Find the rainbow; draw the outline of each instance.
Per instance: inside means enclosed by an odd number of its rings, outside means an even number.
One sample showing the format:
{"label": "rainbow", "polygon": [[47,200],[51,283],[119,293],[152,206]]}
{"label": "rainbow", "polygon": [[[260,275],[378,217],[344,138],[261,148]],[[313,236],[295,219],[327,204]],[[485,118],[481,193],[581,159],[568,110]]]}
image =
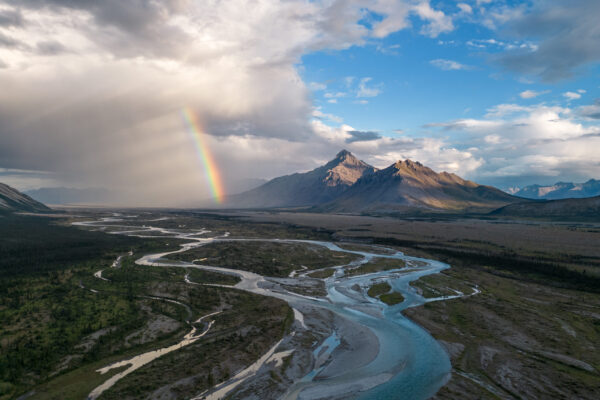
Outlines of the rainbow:
{"label": "rainbow", "polygon": [[217,165],[214,160],[204,139],[204,134],[192,110],[188,106],[182,110],[183,119],[185,123],[186,129],[194,141],[197,153],[203,164],[206,177],[210,186],[213,198],[217,204],[223,203],[225,193],[224,195],[223,183]]}

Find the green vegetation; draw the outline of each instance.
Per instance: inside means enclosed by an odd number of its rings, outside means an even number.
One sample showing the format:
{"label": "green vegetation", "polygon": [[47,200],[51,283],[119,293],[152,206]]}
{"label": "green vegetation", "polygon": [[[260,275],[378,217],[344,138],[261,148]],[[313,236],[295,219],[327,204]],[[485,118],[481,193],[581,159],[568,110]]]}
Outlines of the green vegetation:
{"label": "green vegetation", "polygon": [[[186,322],[222,308],[228,310],[218,316],[214,336],[207,335],[209,346],[186,349],[188,360],[186,368],[201,357],[217,350],[229,351],[235,361],[228,370],[232,371],[262,352],[281,336],[293,321],[293,314],[284,302],[233,290],[186,284],[184,280],[186,269],[138,266],[133,263],[140,253],[160,252],[173,247],[182,241],[164,238],[141,239],[58,225],[56,219],[10,216],[0,217],[0,311],[0,400],[8,400],[34,388],[32,399],[82,399],[96,386],[118,371],[100,375],[94,371],[112,362],[176,343],[189,329]],[[236,284],[236,277],[189,268],[190,280],[200,283]],[[226,379],[228,366],[221,368],[222,359],[210,356],[203,365],[216,367],[205,376],[206,382]],[[149,383],[132,387],[127,379],[119,383],[121,390],[143,397]],[[135,251],[133,257],[123,257],[119,268],[111,268],[112,261],[131,250]],[[160,296],[183,302],[186,307],[148,297]],[[169,366],[172,376],[186,376],[186,370]],[[100,280],[92,275],[100,269],[104,270],[102,276],[110,281]],[[135,373],[148,374],[143,367]],[[239,331],[241,326],[249,326],[248,330]],[[243,309],[243,315],[237,315],[237,309]],[[196,394],[196,385],[188,394]]]}
{"label": "green vegetation", "polygon": [[216,242],[181,253],[173,254],[171,258],[179,260],[190,261],[198,259],[200,264],[245,270],[268,276],[285,277],[291,272],[304,266],[309,269],[322,268],[347,264],[360,257],[355,255],[339,252],[334,252],[320,246],[298,243],[286,243],[263,241],[240,241],[238,242]]}
{"label": "green vegetation", "polygon": [[416,281],[411,282],[410,285],[418,289],[423,297],[428,298],[432,298],[444,296],[449,296],[458,294],[454,290],[460,291],[464,294],[471,294],[473,291],[473,286],[461,280],[460,280],[443,272],[438,274],[430,275],[423,277]]}
{"label": "green vegetation", "polygon": [[[178,211],[163,215],[169,219],[151,222],[153,226],[171,229],[183,229],[194,230],[205,229],[210,230],[210,236],[217,236],[229,232],[231,238],[241,237],[246,238],[265,238],[298,239],[329,240],[332,232],[330,231],[318,228],[309,228],[287,223],[277,222],[259,222],[250,220],[246,218],[232,215],[224,215],[217,213],[205,213]],[[119,224],[136,224],[135,220],[119,222]],[[155,219],[157,215],[150,215],[149,218]]]}
{"label": "green vegetation", "polygon": [[[600,256],[559,252],[561,247],[559,243],[555,248],[548,248],[544,251],[525,248],[526,242],[507,245],[497,243],[506,240],[503,236],[490,241],[458,239],[454,239],[446,241],[441,240],[433,242],[429,239],[422,241],[412,239],[408,240],[389,238],[374,238],[375,242],[387,245],[397,246],[411,254],[429,254],[431,258],[439,259],[452,265],[459,265],[480,268],[485,267],[489,271],[507,277],[512,276],[540,283],[550,284],[557,287],[579,289],[589,291],[600,292]],[[594,249],[595,245],[587,238],[579,244],[585,252],[592,253],[589,249]],[[557,238],[561,236],[561,232],[554,232]],[[539,235],[539,241],[543,243],[544,237]]]}
{"label": "green vegetation", "polygon": [[[339,242],[335,244],[337,244],[340,248],[352,251],[358,251],[385,255],[389,254],[393,254],[395,252],[394,250],[385,248],[381,246],[377,246],[365,244],[353,243],[346,243],[348,242],[340,243]],[[364,231],[369,231],[365,229]]]}
{"label": "green vegetation", "polygon": [[401,293],[396,292],[392,291],[392,287],[386,282],[380,282],[372,285],[369,289],[367,293],[371,298],[376,298],[389,305],[393,305],[398,304],[404,301],[404,298]]}
{"label": "green vegetation", "polygon": [[391,292],[393,293],[388,293],[384,294],[379,297],[381,301],[389,305],[395,305],[403,302],[404,298],[402,294],[398,292]]}
{"label": "green vegetation", "polygon": [[331,277],[335,272],[335,270],[330,268],[331,269],[326,269],[313,272],[307,275],[309,276],[309,277],[321,279],[325,279]]}
{"label": "green vegetation", "polygon": [[191,282],[198,283],[229,285],[233,286],[240,282],[240,278],[236,276],[205,270],[201,270],[196,268],[188,268],[189,278]]}
{"label": "green vegetation", "polygon": [[0,276],[0,290],[8,284],[12,286],[13,282],[7,279],[22,276],[38,275],[61,270],[67,265],[99,259],[106,262],[119,254],[127,251],[133,246],[139,246],[144,242],[137,238],[122,237],[57,225],[56,219],[11,215],[0,217]]}
{"label": "green vegetation", "polygon": [[377,257],[372,259],[367,263],[355,268],[346,268],[346,274],[350,276],[355,275],[361,275],[378,272],[396,269],[404,268],[406,264],[404,260],[398,259],[393,259]]}
{"label": "green vegetation", "polygon": [[[500,397],[529,398],[557,398],[562,397],[595,398],[600,389],[600,353],[595,351],[600,335],[600,294],[569,290],[501,276],[497,274],[454,265],[436,280],[431,276],[425,278],[427,286],[438,292],[443,292],[447,286],[461,290],[455,285],[461,281],[466,288],[477,283],[483,292],[467,298],[428,303],[418,309],[408,309],[404,312],[444,343],[450,353],[454,369],[460,373],[468,373],[487,385],[501,395],[495,395],[462,375],[453,372],[451,382],[438,393],[439,398],[456,399],[488,399]],[[510,367],[511,381],[503,379],[503,374]]]}
{"label": "green vegetation", "polygon": [[388,282],[381,282],[379,283],[373,284],[369,289],[367,293],[370,297],[377,298],[381,295],[390,292],[392,288],[391,287]]}

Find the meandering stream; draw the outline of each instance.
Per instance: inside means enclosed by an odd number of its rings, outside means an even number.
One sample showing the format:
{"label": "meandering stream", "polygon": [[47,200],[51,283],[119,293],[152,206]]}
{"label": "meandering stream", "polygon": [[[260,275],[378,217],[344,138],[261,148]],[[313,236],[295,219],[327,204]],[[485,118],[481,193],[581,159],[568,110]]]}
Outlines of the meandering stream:
{"label": "meandering stream", "polygon": [[[422,328],[403,316],[402,310],[432,301],[477,294],[479,289],[474,288],[472,293],[434,299],[424,299],[408,284],[423,276],[437,273],[450,267],[442,262],[406,256],[400,252],[388,251],[384,254],[344,249],[331,242],[305,240],[249,239],[230,238],[225,235],[210,238],[197,236],[209,233],[206,229],[192,232],[148,226],[115,225],[119,218],[105,218],[99,221],[75,223],[79,225],[114,229],[111,233],[147,237],[166,237],[190,240],[175,251],[144,255],[135,262],[140,265],[198,268],[239,276],[241,281],[234,287],[257,294],[275,297],[287,301],[294,310],[299,329],[305,329],[310,320],[302,311],[317,308],[327,310],[336,315],[338,325],[332,327],[333,334],[314,349],[315,368],[293,384],[283,396],[286,400],[320,398],[341,398],[380,399],[384,398],[425,399],[436,393],[448,380],[451,367],[448,355],[438,342]],[[327,297],[319,298],[296,294],[277,285],[278,280],[247,271],[168,260],[169,255],[218,241],[247,241],[251,240],[289,242],[322,246],[334,251],[357,254],[363,257],[361,261],[353,264],[358,266],[375,257],[403,260],[407,267],[363,275],[346,276],[342,266],[337,267],[334,275],[324,280],[327,293]],[[215,399],[225,397],[246,380],[251,378],[265,363],[271,359],[281,341],[260,359],[230,380],[197,397],[197,399]],[[390,306],[368,296],[366,292],[371,283],[385,281],[406,298],[402,303]],[[363,345],[375,349],[372,356],[361,353],[354,358],[339,346],[342,341],[360,343],[361,336],[348,326],[358,327],[374,339]],[[199,338],[189,333],[180,344],[156,351],[163,355]],[[308,271],[292,275],[288,280],[303,279]],[[106,390],[117,381],[113,378],[102,385],[102,390]],[[118,365],[129,364],[127,359]]]}

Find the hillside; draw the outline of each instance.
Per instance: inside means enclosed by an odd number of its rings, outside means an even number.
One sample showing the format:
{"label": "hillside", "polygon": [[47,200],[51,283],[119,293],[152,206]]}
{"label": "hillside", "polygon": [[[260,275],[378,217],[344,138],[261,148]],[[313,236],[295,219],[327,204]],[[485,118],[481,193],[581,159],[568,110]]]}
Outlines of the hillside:
{"label": "hillside", "polygon": [[395,162],[390,166],[375,173],[360,179],[341,197],[325,206],[328,211],[349,212],[372,211],[391,211],[417,207],[426,209],[449,210],[482,209],[490,209],[498,207],[520,200],[495,188],[478,184],[447,172],[438,173],[420,163],[409,160]]}
{"label": "hillside", "polygon": [[516,217],[537,218],[573,219],[600,220],[600,196],[590,198],[574,199],[567,199],[519,203],[508,205],[492,212],[491,215]]}
{"label": "hillside", "polygon": [[15,189],[5,184],[0,183],[0,212],[13,212],[17,211],[34,212],[42,212],[49,211],[50,208]]}
{"label": "hillside", "polygon": [[252,190],[228,198],[226,206],[240,208],[260,208],[308,206],[323,204],[333,200],[340,196],[360,178],[374,173],[376,169],[355,157],[350,152],[343,150],[337,154],[335,158],[325,165],[305,173],[297,173],[276,178]]}

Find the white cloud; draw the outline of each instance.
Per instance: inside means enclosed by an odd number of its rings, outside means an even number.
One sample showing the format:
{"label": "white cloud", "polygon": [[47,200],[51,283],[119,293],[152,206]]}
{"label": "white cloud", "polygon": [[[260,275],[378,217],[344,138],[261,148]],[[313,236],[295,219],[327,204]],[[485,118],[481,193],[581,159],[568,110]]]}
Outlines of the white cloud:
{"label": "white cloud", "polygon": [[360,98],[361,97],[375,97],[379,95],[382,91],[382,84],[379,84],[372,86],[367,85],[372,81],[372,77],[366,77],[361,79],[358,86],[358,90],[356,96]]}
{"label": "white cloud", "polygon": [[541,95],[549,93],[549,90],[542,91],[526,90],[519,94],[520,97],[524,99],[529,99],[537,97]]}
{"label": "white cloud", "polygon": [[429,24],[423,26],[421,33],[430,37],[435,38],[440,34],[452,31],[454,28],[452,18],[446,15],[441,10],[434,10],[429,3],[429,1],[422,1],[413,7],[415,11],[422,19],[429,21]]}
{"label": "white cloud", "polygon": [[460,63],[456,61],[444,59],[437,59],[429,61],[431,62],[429,63],[434,66],[443,70],[449,71],[452,70],[467,70],[471,68],[471,67]]}
{"label": "white cloud", "polygon": [[587,93],[586,92],[586,90],[582,89],[578,89],[577,92],[583,94]]}
{"label": "white cloud", "polygon": [[564,93],[563,92],[563,96],[569,100],[581,99],[581,94],[575,92],[569,91]]}
{"label": "white cloud", "polygon": [[326,89],[327,87],[327,85],[322,83],[316,82],[310,82],[309,84],[309,88],[314,91],[321,91]]}
{"label": "white cloud", "polygon": [[458,3],[457,6],[463,13],[471,14],[473,10],[472,11],[472,7],[469,4],[465,3]]}
{"label": "white cloud", "polygon": [[344,92],[327,92],[329,93],[325,93],[324,96],[326,98],[339,98],[344,97],[348,94]]}
{"label": "white cloud", "polygon": [[457,148],[469,147],[474,158],[485,160],[481,167],[471,173],[472,178],[504,186],[523,184],[518,180],[525,176],[529,177],[527,183],[531,183],[531,177],[546,177],[551,176],[557,179],[585,179],[591,176],[600,176],[600,155],[596,150],[600,145],[600,127],[582,123],[578,118],[578,114],[569,108],[548,106],[541,104],[526,107],[513,104],[501,104],[491,108],[484,119],[466,119],[426,125],[429,127],[439,127],[452,133],[453,140],[448,144]]}

